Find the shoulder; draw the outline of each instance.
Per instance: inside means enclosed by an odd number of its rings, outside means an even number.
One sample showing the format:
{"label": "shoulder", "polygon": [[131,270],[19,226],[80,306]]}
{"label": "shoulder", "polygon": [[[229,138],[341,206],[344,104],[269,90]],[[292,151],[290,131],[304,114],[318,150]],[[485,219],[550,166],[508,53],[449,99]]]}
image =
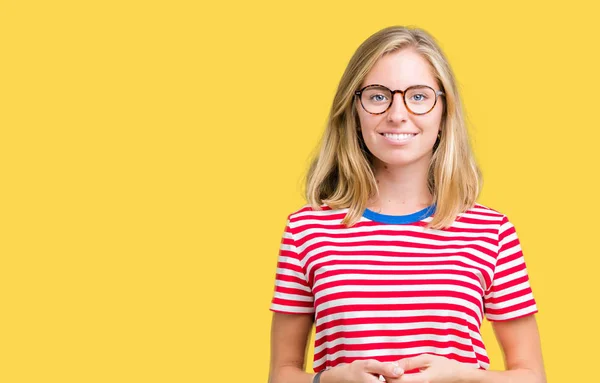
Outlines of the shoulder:
{"label": "shoulder", "polygon": [[473,206],[462,213],[458,215],[457,220],[460,221],[470,220],[493,223],[496,223],[500,225],[508,221],[507,217],[501,212],[497,210],[479,203],[475,203]]}
{"label": "shoulder", "polygon": [[341,221],[345,216],[348,210],[347,208],[339,209],[334,209],[325,204],[323,204],[315,208],[309,204],[305,204],[296,210],[290,213],[287,218],[290,226],[295,227],[301,226],[310,223],[327,222],[331,223],[335,221]]}
{"label": "shoulder", "polygon": [[512,238],[516,236],[516,228],[506,215],[497,210],[491,208],[478,203],[477,202],[474,206],[463,213],[457,218],[457,222],[461,222],[476,225],[480,228],[485,229],[494,234],[498,242],[503,242],[508,238]]}

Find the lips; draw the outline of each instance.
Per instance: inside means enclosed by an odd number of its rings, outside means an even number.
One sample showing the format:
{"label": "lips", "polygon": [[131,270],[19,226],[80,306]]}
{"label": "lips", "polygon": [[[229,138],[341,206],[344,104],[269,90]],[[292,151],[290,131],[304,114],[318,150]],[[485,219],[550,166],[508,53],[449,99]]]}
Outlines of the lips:
{"label": "lips", "polygon": [[379,133],[383,136],[389,140],[395,142],[405,142],[411,139],[417,135],[417,133]]}
{"label": "lips", "polygon": [[381,133],[386,137],[396,139],[407,139],[412,137],[416,135],[416,133]]}

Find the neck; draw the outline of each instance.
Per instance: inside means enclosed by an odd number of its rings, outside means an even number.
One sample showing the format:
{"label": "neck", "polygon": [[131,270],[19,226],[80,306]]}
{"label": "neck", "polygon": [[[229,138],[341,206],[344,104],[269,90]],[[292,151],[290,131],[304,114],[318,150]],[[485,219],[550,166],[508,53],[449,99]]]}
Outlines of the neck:
{"label": "neck", "polygon": [[410,214],[428,207],[432,204],[432,196],[428,189],[428,161],[421,161],[412,164],[400,166],[392,166],[376,161],[374,165],[375,176],[380,193],[368,202],[367,207],[372,210],[383,214],[398,215]]}

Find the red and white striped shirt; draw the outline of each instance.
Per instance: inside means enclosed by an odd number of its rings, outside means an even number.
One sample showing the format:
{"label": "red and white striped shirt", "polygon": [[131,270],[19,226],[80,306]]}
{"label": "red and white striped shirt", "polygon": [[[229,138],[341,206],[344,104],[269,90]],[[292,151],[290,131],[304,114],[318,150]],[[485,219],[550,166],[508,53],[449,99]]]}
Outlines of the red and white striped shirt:
{"label": "red and white striped shirt", "polygon": [[489,359],[479,330],[484,316],[490,321],[509,320],[537,312],[519,240],[513,226],[503,214],[477,203],[473,208],[459,215],[451,227],[441,230],[426,229],[425,224],[432,220],[434,206],[411,215],[398,216],[384,215],[366,209],[359,222],[348,229],[340,223],[349,209],[334,210],[324,205],[322,211],[315,211],[308,205],[289,215],[279,251],[274,294],[270,308],[273,312],[314,314],[316,327],[313,368],[315,372],[359,359],[375,359],[386,362],[427,353],[440,355],[483,369],[489,369]]}

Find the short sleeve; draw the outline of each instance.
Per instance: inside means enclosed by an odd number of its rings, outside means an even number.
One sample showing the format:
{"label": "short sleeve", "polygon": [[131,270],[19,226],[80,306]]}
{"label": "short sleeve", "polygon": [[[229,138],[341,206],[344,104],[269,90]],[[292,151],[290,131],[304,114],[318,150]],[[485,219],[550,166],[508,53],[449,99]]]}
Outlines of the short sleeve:
{"label": "short sleeve", "polygon": [[538,309],[532,291],[525,262],[520,243],[515,228],[506,217],[503,217],[498,232],[498,253],[492,283],[484,296],[485,316],[490,321],[503,321],[537,313]]}
{"label": "short sleeve", "polygon": [[314,300],[312,292],[301,263],[301,258],[297,251],[296,243],[290,225],[290,218],[288,217],[279,252],[276,272],[274,294],[271,303],[270,310],[275,312],[288,313],[304,313],[311,314],[315,312],[314,307]]}

